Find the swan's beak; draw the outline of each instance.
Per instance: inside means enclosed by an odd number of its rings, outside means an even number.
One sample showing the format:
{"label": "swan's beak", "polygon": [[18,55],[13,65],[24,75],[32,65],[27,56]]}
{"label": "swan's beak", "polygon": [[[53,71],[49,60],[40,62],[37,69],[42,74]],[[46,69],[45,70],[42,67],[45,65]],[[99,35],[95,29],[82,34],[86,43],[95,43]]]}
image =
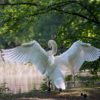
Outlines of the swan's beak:
{"label": "swan's beak", "polygon": [[45,49],[48,51],[52,49],[50,48]]}

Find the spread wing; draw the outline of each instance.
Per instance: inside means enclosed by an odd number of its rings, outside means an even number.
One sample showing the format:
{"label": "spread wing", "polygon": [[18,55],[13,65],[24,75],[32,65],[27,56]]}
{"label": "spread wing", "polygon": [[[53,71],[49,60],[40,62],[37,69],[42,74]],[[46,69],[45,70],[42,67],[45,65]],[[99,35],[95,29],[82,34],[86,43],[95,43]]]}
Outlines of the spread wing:
{"label": "spread wing", "polygon": [[3,49],[2,51],[2,55],[5,60],[10,60],[8,61],[14,62],[25,63],[30,62],[36,66],[40,71],[40,72],[44,73],[46,69],[47,66],[48,68],[48,57],[46,52],[39,44],[39,43],[34,40],[35,41],[28,42],[30,43],[25,43],[20,46],[10,49]]}
{"label": "spread wing", "polygon": [[69,68],[72,72],[73,73],[74,73],[78,72],[81,66],[84,62],[85,61],[92,61],[97,60],[100,56],[100,49],[98,49],[94,47],[87,43],[84,43],[80,41],[76,41],[78,42],[73,43],[73,45],[65,52],[57,57],[56,57],[59,62],[60,60],[61,64],[62,64]]}

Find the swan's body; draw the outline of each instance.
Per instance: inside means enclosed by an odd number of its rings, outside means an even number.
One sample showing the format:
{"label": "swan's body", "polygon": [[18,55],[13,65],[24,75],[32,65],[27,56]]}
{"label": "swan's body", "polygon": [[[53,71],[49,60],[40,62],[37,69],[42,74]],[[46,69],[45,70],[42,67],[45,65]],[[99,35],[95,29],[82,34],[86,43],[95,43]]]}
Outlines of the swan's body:
{"label": "swan's body", "polygon": [[80,41],[76,41],[69,49],[62,54],[57,56],[53,56],[57,53],[57,45],[55,41],[51,40],[48,43],[49,47],[50,47],[53,49],[47,52],[40,46],[38,42],[34,40],[34,41],[27,43],[22,44],[22,45],[15,48],[3,50],[2,51],[3,58],[11,61],[12,62],[17,62],[24,63],[30,62],[36,66],[41,73],[46,75],[58,89],[65,89],[64,77],[62,72],[61,70],[61,66],[63,66],[68,67],[71,71],[71,72],[75,74],[75,73],[79,71],[79,69],[84,62],[85,61],[92,61],[97,60],[100,56],[100,49],[98,49],[94,47],[87,43],[84,43]]}

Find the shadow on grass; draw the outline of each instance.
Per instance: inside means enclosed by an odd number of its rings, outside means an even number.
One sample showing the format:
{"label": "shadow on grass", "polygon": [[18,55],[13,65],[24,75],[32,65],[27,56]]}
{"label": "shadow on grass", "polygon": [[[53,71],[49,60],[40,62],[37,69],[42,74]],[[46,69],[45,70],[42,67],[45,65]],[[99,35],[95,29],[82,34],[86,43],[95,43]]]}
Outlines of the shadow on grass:
{"label": "shadow on grass", "polygon": [[[61,92],[55,91],[49,92],[45,91],[45,92],[35,90],[27,93],[15,94],[1,94],[0,96],[0,100],[42,100],[40,99],[45,100],[45,99],[48,100],[100,100],[100,88],[96,88],[98,89],[94,88],[90,89],[92,88],[84,88],[84,91],[83,91],[80,89],[69,89],[65,91]],[[81,96],[81,92],[86,93],[87,95],[87,96],[85,99],[84,96]]]}

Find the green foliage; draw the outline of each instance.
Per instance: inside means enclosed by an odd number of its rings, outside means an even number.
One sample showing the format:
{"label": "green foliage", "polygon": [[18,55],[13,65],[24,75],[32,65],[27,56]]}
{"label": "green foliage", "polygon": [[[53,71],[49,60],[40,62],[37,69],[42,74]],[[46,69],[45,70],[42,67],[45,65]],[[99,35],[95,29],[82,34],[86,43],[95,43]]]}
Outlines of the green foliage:
{"label": "green foliage", "polygon": [[1,85],[0,83],[0,94],[2,95],[7,93],[7,91],[8,93],[10,89],[7,87],[6,88],[6,83],[2,83]]}
{"label": "green foliage", "polygon": [[40,89],[41,91],[45,91],[48,90],[47,81],[46,77],[41,85]]}
{"label": "green foliage", "polygon": [[96,75],[94,75],[92,76],[84,77],[80,76],[79,75],[78,80],[82,81],[82,84],[83,82],[85,86],[90,87],[98,84],[95,84],[100,82],[100,77]]}
{"label": "green foliage", "polygon": [[72,79],[72,75],[68,75],[65,77],[65,81],[71,81]]}

